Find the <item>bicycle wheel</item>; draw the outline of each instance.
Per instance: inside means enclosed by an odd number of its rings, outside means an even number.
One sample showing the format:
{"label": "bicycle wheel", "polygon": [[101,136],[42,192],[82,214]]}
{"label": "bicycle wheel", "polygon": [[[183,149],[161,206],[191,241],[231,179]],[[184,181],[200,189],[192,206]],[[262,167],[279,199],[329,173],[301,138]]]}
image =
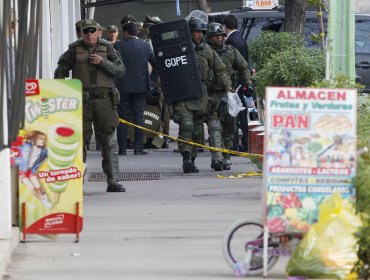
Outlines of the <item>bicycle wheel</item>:
{"label": "bicycle wheel", "polygon": [[[248,221],[239,221],[233,225],[226,233],[223,240],[223,254],[226,261],[233,269],[236,263],[244,263],[247,252],[247,246],[252,244],[253,248],[250,261],[249,268],[247,275],[252,276],[263,274],[263,227],[260,223]],[[269,254],[267,269],[270,270],[276,263],[279,257],[278,255],[270,256]],[[270,237],[269,239],[269,248],[274,248],[277,246],[270,243]]]}

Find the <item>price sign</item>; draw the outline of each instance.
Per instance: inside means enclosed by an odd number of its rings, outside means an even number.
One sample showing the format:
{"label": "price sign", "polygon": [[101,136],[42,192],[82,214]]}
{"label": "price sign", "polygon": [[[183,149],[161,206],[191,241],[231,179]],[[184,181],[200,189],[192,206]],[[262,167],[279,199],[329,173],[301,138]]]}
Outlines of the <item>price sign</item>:
{"label": "price sign", "polygon": [[246,2],[245,6],[254,9],[271,9],[279,5],[279,0],[246,0]]}

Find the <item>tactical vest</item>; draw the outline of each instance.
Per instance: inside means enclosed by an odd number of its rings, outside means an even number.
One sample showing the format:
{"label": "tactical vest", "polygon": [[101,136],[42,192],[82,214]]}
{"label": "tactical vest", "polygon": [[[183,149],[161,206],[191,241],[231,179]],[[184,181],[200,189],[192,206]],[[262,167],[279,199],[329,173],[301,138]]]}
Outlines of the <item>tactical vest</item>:
{"label": "tactical vest", "polygon": [[[76,46],[76,62],[72,70],[72,76],[74,79],[78,79],[82,82],[84,90],[88,89],[101,88],[112,88],[113,78],[102,70],[96,65],[89,63],[89,51],[82,46]],[[95,54],[99,55],[105,59],[107,59],[107,46],[102,45],[98,44],[95,50]]]}
{"label": "tactical vest", "polygon": [[[211,84],[213,77],[213,72],[208,63],[209,59],[209,57],[214,54],[213,53],[209,51],[208,46],[203,44],[194,47],[195,53],[195,57],[201,82],[206,84],[208,88]],[[214,58],[212,57],[212,58],[214,62]]]}
{"label": "tactical vest", "polygon": [[[237,86],[239,78],[238,77],[238,72],[234,69],[233,65],[235,64],[236,57],[235,53],[235,49],[231,47],[228,45],[223,45],[222,49],[219,50],[215,50],[221,59],[222,61],[226,66],[226,71],[230,78],[232,83],[232,87],[234,88]],[[216,83],[214,86],[214,90],[223,90],[223,86],[219,84]]]}

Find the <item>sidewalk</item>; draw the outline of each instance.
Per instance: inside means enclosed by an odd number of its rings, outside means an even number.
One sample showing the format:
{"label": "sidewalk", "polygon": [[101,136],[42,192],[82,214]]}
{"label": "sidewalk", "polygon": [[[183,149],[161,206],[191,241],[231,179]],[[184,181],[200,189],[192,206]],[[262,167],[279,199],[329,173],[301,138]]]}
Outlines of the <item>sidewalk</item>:
{"label": "sidewalk", "polygon": [[[172,151],[178,146],[171,141],[169,149],[150,150],[148,156],[133,156],[133,150],[128,150],[128,156],[119,156],[121,172],[160,172],[160,180],[134,181],[124,181],[127,193],[105,193],[106,182],[85,182],[83,207],[84,227],[80,237],[80,243],[73,243],[74,235],[61,235],[55,242],[36,235],[32,236],[26,244],[19,244],[12,253],[12,259],[6,271],[10,279],[34,280],[85,279],[163,280],[198,279],[202,280],[215,279],[235,279],[232,269],[227,265],[222,255],[222,238],[229,227],[237,220],[246,219],[260,221],[262,213],[262,177],[231,179],[218,179],[216,175],[228,176],[255,170],[255,166],[244,157],[232,156],[233,165],[230,171],[215,172],[210,167],[210,153],[206,151],[200,154],[196,161],[200,174],[183,174],[181,166],[181,155]],[[88,158],[88,172],[101,172],[101,156],[92,143]],[[268,279],[286,279],[284,271],[287,258],[282,258],[269,273]],[[260,279],[263,277],[251,277],[250,279]]]}
{"label": "sidewalk", "polygon": [[12,253],[17,246],[19,242],[19,232],[18,227],[13,227],[12,232],[12,238],[8,240],[0,240],[0,278],[1,280],[5,274],[6,276],[6,269],[8,265],[10,262]]}

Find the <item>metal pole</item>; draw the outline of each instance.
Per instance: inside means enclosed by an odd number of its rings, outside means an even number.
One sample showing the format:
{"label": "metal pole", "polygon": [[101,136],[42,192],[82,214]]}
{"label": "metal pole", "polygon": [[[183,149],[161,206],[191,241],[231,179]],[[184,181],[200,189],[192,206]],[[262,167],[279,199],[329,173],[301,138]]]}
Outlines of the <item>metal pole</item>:
{"label": "metal pole", "polygon": [[340,74],[347,76],[354,84],[355,80],[355,24],[354,5],[354,1],[342,0],[338,0],[336,1],[330,1],[328,38],[329,66],[327,69],[330,73],[327,76],[331,79],[335,79]]}
{"label": "metal pole", "polygon": [[83,0],[81,0],[80,3],[81,19],[86,19],[86,14],[85,1]]}
{"label": "metal pole", "polygon": [[268,274],[268,241],[269,231],[268,227],[264,225],[263,232],[263,277],[266,278],[267,278]]}

